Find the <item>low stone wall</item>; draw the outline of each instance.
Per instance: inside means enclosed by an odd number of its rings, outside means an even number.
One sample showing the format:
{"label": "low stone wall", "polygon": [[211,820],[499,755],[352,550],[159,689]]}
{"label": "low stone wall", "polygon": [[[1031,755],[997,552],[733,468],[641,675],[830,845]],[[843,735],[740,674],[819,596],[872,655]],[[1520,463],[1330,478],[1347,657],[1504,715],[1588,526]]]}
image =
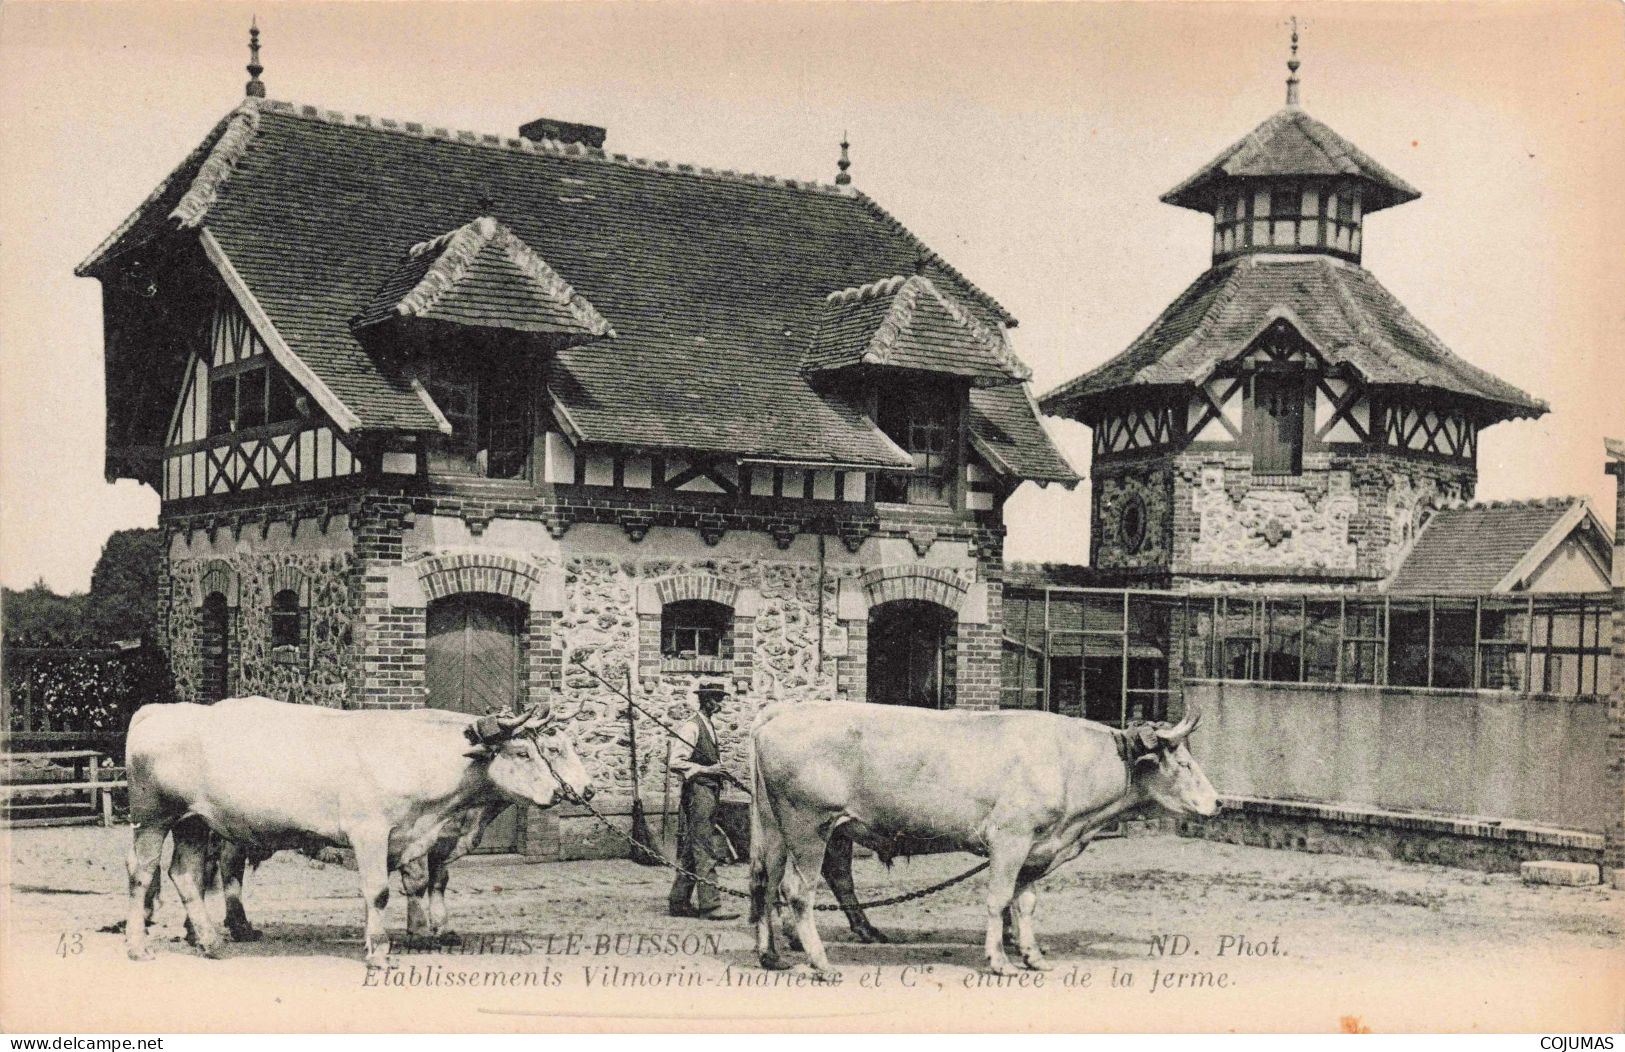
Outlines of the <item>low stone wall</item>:
{"label": "low stone wall", "polygon": [[1225,810],[1215,819],[1182,819],[1178,824],[1180,835],[1254,846],[1452,866],[1492,872],[1517,872],[1522,861],[1551,860],[1598,864],[1602,857],[1602,835],[1520,824],[1422,815],[1301,802],[1224,797]]}
{"label": "low stone wall", "polygon": [[1278,684],[1204,680],[1186,682],[1187,700],[1203,705],[1203,724],[1192,740],[1193,753],[1216,788],[1236,806],[1216,821],[1183,825],[1192,834],[1252,844],[1406,859],[1501,870],[1533,857],[1597,862],[1607,821],[1607,711],[1597,698],[1524,696],[1498,692],[1339,685]]}

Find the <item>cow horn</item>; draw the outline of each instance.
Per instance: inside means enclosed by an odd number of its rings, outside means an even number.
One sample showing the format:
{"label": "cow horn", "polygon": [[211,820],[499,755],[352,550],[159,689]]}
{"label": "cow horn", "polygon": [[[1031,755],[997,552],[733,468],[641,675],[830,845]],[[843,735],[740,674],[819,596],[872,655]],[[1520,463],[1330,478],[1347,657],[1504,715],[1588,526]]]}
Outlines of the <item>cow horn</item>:
{"label": "cow horn", "polygon": [[1187,705],[1184,717],[1178,724],[1170,728],[1159,728],[1156,733],[1167,743],[1176,744],[1182,741],[1190,735],[1200,722],[1202,713],[1199,704],[1192,702]]}
{"label": "cow horn", "polygon": [[510,734],[516,731],[532,719],[535,714],[533,709],[526,709],[507,715],[498,715],[494,717],[503,732]]}

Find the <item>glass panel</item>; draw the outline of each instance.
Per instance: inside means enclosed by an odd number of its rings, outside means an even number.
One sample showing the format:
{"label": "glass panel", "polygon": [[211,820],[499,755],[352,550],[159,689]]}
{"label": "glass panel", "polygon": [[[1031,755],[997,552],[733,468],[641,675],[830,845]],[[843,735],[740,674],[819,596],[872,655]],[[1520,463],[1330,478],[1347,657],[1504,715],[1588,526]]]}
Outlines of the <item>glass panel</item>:
{"label": "glass panel", "polygon": [[1435,608],[1433,656],[1434,654],[1433,686],[1464,689],[1473,687],[1474,609],[1472,605],[1452,604],[1440,601]]}
{"label": "glass panel", "polygon": [[1305,658],[1304,681],[1322,683],[1337,683],[1340,607],[1336,601],[1309,601],[1305,608]]}
{"label": "glass panel", "polygon": [[212,381],[209,388],[209,435],[226,434],[233,430],[236,413],[236,377],[226,377]]}
{"label": "glass panel", "polygon": [[268,423],[273,423],[295,419],[299,416],[297,405],[297,394],[289,378],[278,370],[271,373],[270,380]]}
{"label": "glass panel", "polygon": [[266,383],[267,375],[264,369],[255,368],[238,375],[238,428],[242,429],[260,426],[266,422]]}
{"label": "glass panel", "polygon": [[1263,600],[1263,638],[1261,678],[1267,681],[1284,682],[1297,682],[1300,678],[1299,644],[1302,632],[1302,622],[1298,600],[1267,600]]}
{"label": "glass panel", "polygon": [[1428,644],[1429,618],[1426,604],[1410,604],[1395,602],[1390,606],[1390,621],[1388,673],[1388,684],[1402,686],[1428,686]]}

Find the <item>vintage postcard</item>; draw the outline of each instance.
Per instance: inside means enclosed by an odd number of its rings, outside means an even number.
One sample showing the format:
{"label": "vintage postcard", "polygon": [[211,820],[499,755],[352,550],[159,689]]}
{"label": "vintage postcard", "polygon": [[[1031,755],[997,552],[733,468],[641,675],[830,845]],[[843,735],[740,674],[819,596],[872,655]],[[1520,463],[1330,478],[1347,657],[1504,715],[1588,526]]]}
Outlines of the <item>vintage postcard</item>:
{"label": "vintage postcard", "polygon": [[1624,11],[1618,3],[9,3],[0,9],[0,572],[4,585],[2,1026],[10,1034],[629,1031],[1602,1032],[1625,1026],[1625,317]]}

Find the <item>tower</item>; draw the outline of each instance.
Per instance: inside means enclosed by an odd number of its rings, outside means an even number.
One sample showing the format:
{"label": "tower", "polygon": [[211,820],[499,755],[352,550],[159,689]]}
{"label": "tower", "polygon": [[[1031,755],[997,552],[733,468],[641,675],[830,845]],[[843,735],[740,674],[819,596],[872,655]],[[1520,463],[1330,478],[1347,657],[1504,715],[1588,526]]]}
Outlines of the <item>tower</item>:
{"label": "tower", "polygon": [[1418,191],[1299,106],[1295,25],[1285,106],[1160,199],[1213,216],[1211,265],[1123,353],[1050,392],[1039,403],[1045,412],[1078,420],[1093,429],[1091,564],[1115,578],[1158,586],[1228,581],[1374,587],[1389,574],[1430,509],[1469,499],[1475,487],[1477,438],[1483,428],[1507,419],[1543,415],[1547,405],[1454,355],[1360,264],[1365,216],[1418,198]]}

